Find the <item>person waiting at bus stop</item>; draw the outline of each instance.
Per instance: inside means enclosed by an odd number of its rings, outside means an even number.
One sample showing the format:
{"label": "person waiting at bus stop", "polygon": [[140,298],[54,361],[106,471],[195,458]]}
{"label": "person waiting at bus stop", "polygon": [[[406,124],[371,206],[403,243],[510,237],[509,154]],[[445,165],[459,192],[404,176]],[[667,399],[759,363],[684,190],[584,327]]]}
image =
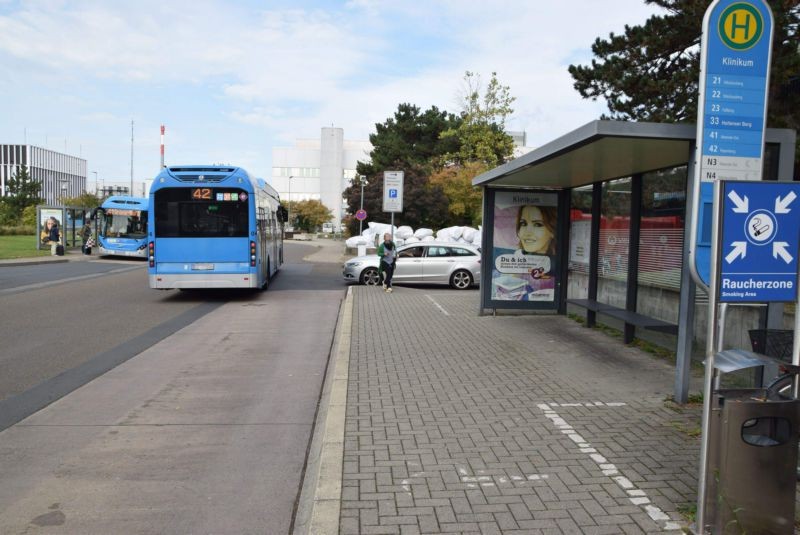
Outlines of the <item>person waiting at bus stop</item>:
{"label": "person waiting at bus stop", "polygon": [[57,248],[60,243],[61,236],[59,228],[58,222],[55,217],[49,217],[46,222],[46,226],[48,234],[48,238],[51,249],[51,255],[56,257],[57,253]]}
{"label": "person waiting at bus stop", "polygon": [[80,235],[82,236],[83,244],[82,251],[84,255],[90,255],[93,244],[92,235],[92,223],[90,219],[86,217],[84,226],[82,227]]}
{"label": "person waiting at bus stop", "polygon": [[392,279],[396,262],[396,245],[391,239],[391,233],[384,233],[384,242],[379,245],[377,252],[380,259],[379,266],[379,275],[383,273],[383,288],[388,293],[392,293]]}

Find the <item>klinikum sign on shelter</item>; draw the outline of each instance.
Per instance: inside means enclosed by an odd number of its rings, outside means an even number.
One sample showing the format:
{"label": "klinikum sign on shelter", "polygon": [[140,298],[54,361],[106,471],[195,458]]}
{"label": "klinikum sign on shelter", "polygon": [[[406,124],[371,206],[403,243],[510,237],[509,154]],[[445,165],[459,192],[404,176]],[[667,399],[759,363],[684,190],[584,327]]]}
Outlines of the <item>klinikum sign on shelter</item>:
{"label": "klinikum sign on shelter", "polygon": [[709,283],[710,247],[712,219],[712,182],[720,180],[746,180],[757,181],[762,179],[763,156],[773,25],[771,12],[765,1],[717,0],[706,11],[703,27],[697,130],[697,156],[693,186],[694,237],[690,251],[695,278],[706,288]]}

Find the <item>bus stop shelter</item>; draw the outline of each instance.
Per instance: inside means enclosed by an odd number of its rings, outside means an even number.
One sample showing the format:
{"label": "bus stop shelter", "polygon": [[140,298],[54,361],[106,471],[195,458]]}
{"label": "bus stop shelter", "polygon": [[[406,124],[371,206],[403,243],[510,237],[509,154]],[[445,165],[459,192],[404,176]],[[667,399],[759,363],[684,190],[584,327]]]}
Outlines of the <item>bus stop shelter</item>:
{"label": "bus stop shelter", "polygon": [[[694,124],[665,124],[597,120],[587,124],[505,164],[476,177],[472,185],[483,187],[482,265],[480,303],[481,315],[511,309],[565,314],[568,308],[585,310],[587,326],[594,326],[598,315],[614,318],[621,326],[626,344],[639,332],[655,333],[676,343],[675,400],[687,401],[696,305],[705,308],[686,266],[689,229],[686,223],[686,206],[690,206],[696,131]],[[796,135],[795,130],[766,129],[763,180],[793,180]],[[762,308],[758,316],[762,327],[781,327],[782,304]]]}

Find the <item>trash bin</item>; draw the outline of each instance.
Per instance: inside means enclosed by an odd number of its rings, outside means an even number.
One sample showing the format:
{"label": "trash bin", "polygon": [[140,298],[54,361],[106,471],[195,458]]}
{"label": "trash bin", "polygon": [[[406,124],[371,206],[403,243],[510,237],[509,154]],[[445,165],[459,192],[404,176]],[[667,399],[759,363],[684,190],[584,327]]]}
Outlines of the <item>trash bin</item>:
{"label": "trash bin", "polygon": [[798,428],[800,424],[800,401],[780,398],[768,399],[766,389],[732,389],[716,391],[713,404],[718,410],[712,419],[710,433],[718,435],[717,449],[709,454],[709,490],[708,501],[714,500],[714,533],[794,534],[794,526],[797,457],[798,453]]}

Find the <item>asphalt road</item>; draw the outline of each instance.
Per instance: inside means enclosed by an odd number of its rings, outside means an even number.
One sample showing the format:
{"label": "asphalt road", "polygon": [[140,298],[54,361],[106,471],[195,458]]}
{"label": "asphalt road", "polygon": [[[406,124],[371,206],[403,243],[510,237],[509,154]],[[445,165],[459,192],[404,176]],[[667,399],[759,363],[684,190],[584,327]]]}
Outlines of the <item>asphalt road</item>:
{"label": "asphalt road", "polygon": [[[33,387],[88,362],[109,351],[130,354],[132,350],[140,351],[226,302],[253,299],[252,292],[187,292],[150,290],[147,285],[146,266],[142,261],[99,258],[93,261],[0,267],[0,355],[0,402],[29,390]],[[287,270],[315,249],[311,246],[287,242],[285,251]],[[4,428],[0,414],[0,430]],[[125,347],[135,340],[134,347]]]}
{"label": "asphalt road", "polygon": [[[14,411],[33,415],[0,432],[0,533],[36,532],[44,528],[53,533],[287,533],[290,528],[340,305],[345,292],[339,264],[308,264],[299,260],[314,248],[287,242],[285,264],[266,292],[161,292],[148,289],[144,265],[127,262],[92,261],[23,268],[16,274],[0,267],[0,366],[1,416]],[[47,407],[32,414],[37,403]]]}

